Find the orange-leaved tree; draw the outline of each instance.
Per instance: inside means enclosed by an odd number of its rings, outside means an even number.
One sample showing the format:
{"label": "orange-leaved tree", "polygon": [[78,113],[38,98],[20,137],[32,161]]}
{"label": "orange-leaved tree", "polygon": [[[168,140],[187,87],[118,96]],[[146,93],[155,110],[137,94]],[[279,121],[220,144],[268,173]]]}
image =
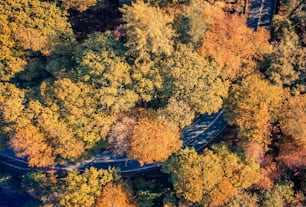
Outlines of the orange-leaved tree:
{"label": "orange-leaved tree", "polygon": [[269,53],[271,49],[269,42],[269,32],[262,30],[255,32],[246,26],[246,17],[235,15],[230,15],[223,12],[221,8],[213,6],[209,6],[204,9],[205,20],[209,22],[210,26],[209,31],[205,34],[202,45],[199,50],[200,54],[205,57],[210,57],[214,59],[222,70],[223,78],[227,79],[234,80],[242,76],[245,76],[251,73],[255,70],[256,63],[256,59],[261,59],[265,53]]}
{"label": "orange-leaved tree", "polygon": [[101,194],[98,198],[96,203],[96,207],[134,207],[136,206],[131,203],[131,197],[130,193],[126,187],[121,183],[116,184],[112,183],[108,183],[103,189]]}
{"label": "orange-leaved tree", "polygon": [[134,127],[131,138],[130,143],[130,148],[128,152],[128,156],[136,159],[142,164],[146,163],[161,162],[166,160],[171,154],[177,150],[182,146],[182,142],[179,136],[179,131],[177,128],[173,129],[166,126],[159,121],[153,118],[150,118],[145,115],[142,117],[140,117],[137,123]]}

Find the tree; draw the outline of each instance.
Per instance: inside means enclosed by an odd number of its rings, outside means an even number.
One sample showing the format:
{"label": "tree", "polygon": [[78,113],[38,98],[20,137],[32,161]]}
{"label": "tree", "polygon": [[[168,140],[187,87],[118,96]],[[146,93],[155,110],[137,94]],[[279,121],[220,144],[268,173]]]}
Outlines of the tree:
{"label": "tree", "polygon": [[295,144],[297,143],[289,137],[285,137],[284,140],[280,141],[282,142],[278,144],[279,152],[278,157],[277,155],[276,160],[281,162],[285,164],[286,166],[290,168],[305,167],[306,165],[306,154],[305,147],[302,145]]}
{"label": "tree", "polygon": [[213,58],[219,66],[222,72],[222,77],[225,79],[234,80],[252,73],[256,68],[256,60],[262,59],[264,54],[269,53],[271,48],[269,42],[269,32],[262,30],[255,32],[250,28],[247,27],[245,18],[237,15],[226,15],[221,8],[214,6],[207,6],[204,10],[205,19],[209,22],[209,31],[205,34],[202,45],[200,49],[201,56]]}
{"label": "tree", "polygon": [[76,71],[77,79],[88,84],[94,84],[96,89],[95,92],[100,105],[104,107],[108,112],[115,113],[125,111],[133,107],[138,100],[138,96],[132,87],[132,81],[130,73],[130,66],[126,63],[122,57],[124,50],[123,46],[119,44],[114,35],[109,32],[102,33],[95,33],[89,36],[89,38],[81,45],[77,49],[75,53],[76,59],[78,66]]}
{"label": "tree", "polygon": [[74,171],[69,173],[67,177],[63,179],[64,183],[63,188],[63,196],[60,202],[60,205],[70,207],[75,207],[79,206],[90,207],[95,206],[96,200],[101,194],[106,185],[112,181],[118,179],[118,177],[116,174],[116,170],[112,169],[105,170],[103,169],[97,170],[92,167],[85,170],[84,174]]}
{"label": "tree", "polygon": [[258,198],[256,194],[252,194],[247,192],[248,191],[239,191],[235,196],[231,197],[230,201],[224,206],[229,207],[259,207],[258,200]]}
{"label": "tree", "polygon": [[96,207],[132,207],[136,205],[131,204],[131,196],[130,194],[123,184],[119,183],[119,184],[108,183],[103,189],[101,194],[98,198],[96,203]]}
{"label": "tree", "polygon": [[22,178],[22,188],[24,189],[31,195],[42,202],[43,206],[53,206],[59,203],[60,200],[63,194],[59,191],[59,189],[61,185],[57,176],[53,174],[46,174],[38,172],[33,172],[25,174]]}
{"label": "tree", "polygon": [[162,65],[163,71],[163,83],[164,87],[163,90],[164,96],[173,97],[179,102],[183,103],[190,107],[191,111],[202,113],[210,113],[217,112],[221,107],[223,102],[223,98],[227,96],[228,85],[228,81],[222,81],[220,77],[220,71],[215,62],[203,58],[196,52],[189,48],[185,45],[179,44],[171,57]]}
{"label": "tree", "polygon": [[269,63],[268,67],[266,68],[265,73],[268,77],[273,83],[281,85],[285,87],[290,87],[291,91],[297,90],[303,92],[305,91],[305,84],[306,77],[305,72],[306,70],[304,62],[305,56],[305,48],[298,44],[298,38],[296,34],[289,33],[291,34],[285,35],[279,43],[275,43],[272,54],[268,57]]}
{"label": "tree", "polygon": [[70,25],[67,20],[67,13],[59,9],[54,3],[46,2],[47,1],[42,2],[38,0],[31,1],[27,0],[10,0],[1,2],[0,6],[1,16],[0,14],[1,22],[1,26],[0,33],[2,37],[0,46],[1,50],[0,67],[0,80],[7,80],[14,76],[17,73],[23,70],[23,68],[26,63],[26,57],[30,54],[28,50],[37,51],[41,52],[44,55],[49,55],[55,48],[58,44],[64,44],[67,39],[73,39],[73,33]]}
{"label": "tree", "polygon": [[296,144],[301,146],[306,148],[306,97],[305,93],[300,95],[292,96],[291,95],[285,103],[282,109],[282,111],[280,115],[280,121],[282,132],[287,135],[292,137]]}
{"label": "tree", "polygon": [[187,44],[192,43],[193,47],[197,48],[201,46],[204,37],[209,28],[209,26],[205,19],[203,12],[199,9],[193,6],[185,8],[183,13],[179,15],[174,23],[174,25],[178,33],[178,38],[183,44]]}
{"label": "tree", "polygon": [[52,150],[48,145],[44,137],[44,134],[40,132],[39,131],[35,126],[31,125],[28,126],[20,129],[19,129],[15,135],[11,138],[10,142],[11,148],[12,146],[18,156],[21,157],[28,156],[29,165],[32,166],[45,166],[54,164],[54,158],[52,154]]}
{"label": "tree", "polygon": [[62,6],[66,9],[76,9],[81,12],[82,12],[88,9],[89,7],[94,6],[96,5],[97,1],[98,0],[62,0]]}
{"label": "tree", "polygon": [[305,20],[305,11],[304,13],[305,6],[302,0],[283,0],[281,1],[280,2],[280,10],[279,14],[274,16],[273,20],[272,25],[273,32],[275,39],[279,40],[279,36],[280,37],[284,35],[289,31],[295,33],[299,36],[300,42],[305,45],[306,41],[305,23],[304,18]]}
{"label": "tree", "polygon": [[269,123],[277,118],[277,114],[281,106],[283,99],[283,92],[282,88],[278,86],[272,85],[267,81],[265,80],[259,75],[254,74],[249,76],[244,79],[238,84],[233,84],[230,90],[229,98],[225,101],[225,111],[226,117],[230,124],[236,124],[240,127],[239,136],[242,140],[254,141],[261,143],[269,143],[268,136],[269,138]]}
{"label": "tree", "polygon": [[262,201],[262,206],[265,207],[282,207],[286,204],[290,204],[294,199],[293,183],[287,182],[282,184],[277,184],[273,189],[265,191],[263,194]]}
{"label": "tree", "polygon": [[169,125],[170,124],[176,126],[177,126],[181,129],[191,124],[195,116],[194,112],[191,108],[186,102],[182,101],[177,101],[175,97],[171,97],[168,102],[165,108],[161,108],[157,110],[158,119],[162,121],[164,123]]}
{"label": "tree", "polygon": [[62,121],[58,114],[49,108],[45,107],[38,101],[30,101],[27,107],[20,116],[20,121],[16,126],[16,132],[9,132],[13,134],[10,141],[10,145],[16,151],[18,156],[28,156],[30,165],[35,166],[43,166],[54,165],[55,161],[70,160],[72,161],[81,156],[84,151],[84,143],[74,137],[72,130],[68,127],[66,123]]}
{"label": "tree", "polygon": [[157,120],[144,115],[143,117],[140,117],[132,132],[130,143],[130,148],[128,152],[128,156],[132,158],[136,159],[142,164],[146,163],[161,162],[165,161],[171,154],[177,150],[182,146],[182,142],[179,136],[179,132],[177,128],[173,129],[167,127]]}
{"label": "tree", "polygon": [[[13,32],[9,26],[8,16],[1,13],[0,16],[0,33],[1,37],[0,44],[0,80],[8,80],[12,77],[17,73],[23,70],[23,68],[26,64],[26,62],[22,57],[24,52],[20,49],[14,49],[16,46],[16,42],[13,40],[12,35],[13,37]],[[3,9],[0,4],[0,11],[4,10]]]}
{"label": "tree", "polygon": [[114,124],[112,125],[109,133],[107,139],[113,152],[120,155],[124,155],[128,150],[129,144],[129,139],[132,133],[133,127],[137,124],[137,120],[135,116],[131,115],[122,115],[124,116],[118,118]]}
{"label": "tree", "polygon": [[153,7],[143,1],[137,1],[130,6],[125,5],[120,9],[123,14],[123,20],[126,22],[125,27],[127,31],[128,38],[127,45],[129,49],[128,53],[132,55],[136,60],[140,60],[149,54],[160,55],[170,55],[173,50],[173,44],[172,39],[174,35],[174,31],[172,30],[171,25],[173,18],[157,7]]}
{"label": "tree", "polygon": [[158,98],[158,92],[162,90],[163,86],[162,81],[163,81],[162,77],[160,73],[160,67],[158,67],[154,61],[148,60],[146,60],[141,63],[137,63],[132,66],[131,73],[131,77],[133,81],[133,87],[134,89],[141,98],[143,101],[148,102],[157,98]]}
{"label": "tree", "polygon": [[242,154],[238,154],[232,151],[226,145],[220,145],[218,146],[213,146],[212,150],[205,150],[203,155],[198,155],[194,149],[186,149],[178,151],[163,167],[163,171],[167,173],[171,173],[171,179],[173,183],[175,191],[178,197],[183,197],[187,200],[194,203],[200,203],[201,205],[218,206],[223,205],[228,202],[230,198],[236,194],[238,190],[246,189],[259,180],[259,165],[252,161],[245,158]]}
{"label": "tree", "polygon": [[202,168],[204,167],[200,156],[196,153],[194,149],[188,149],[180,150],[171,157],[169,161],[163,165],[163,172],[171,173],[171,180],[173,183],[174,189],[178,197],[183,196],[187,200],[194,202],[200,202],[203,197],[202,193],[204,189],[204,181],[202,178]]}
{"label": "tree", "polygon": [[158,91],[162,89],[162,78],[160,74],[160,67],[155,64],[159,59],[164,59],[165,56],[169,56],[173,51],[173,41],[174,31],[171,27],[171,25],[173,18],[157,7],[153,7],[141,1],[136,1],[136,3],[133,2],[131,6],[124,6],[120,9],[123,14],[123,20],[127,23],[123,26],[127,29],[127,41],[126,45],[128,48],[126,55],[127,59],[131,62],[131,76],[133,83],[133,87],[142,99],[147,102],[155,98],[156,98]]}
{"label": "tree", "polygon": [[16,125],[20,124],[22,125],[21,115],[24,109],[24,107],[23,103],[25,99],[25,91],[18,88],[14,85],[10,83],[0,83],[0,117],[1,131],[6,134],[10,134],[12,131],[16,130]]}

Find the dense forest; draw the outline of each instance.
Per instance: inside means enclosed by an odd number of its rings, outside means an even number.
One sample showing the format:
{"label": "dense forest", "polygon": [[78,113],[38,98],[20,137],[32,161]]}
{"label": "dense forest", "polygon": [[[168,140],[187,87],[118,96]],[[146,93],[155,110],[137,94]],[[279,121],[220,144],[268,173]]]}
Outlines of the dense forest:
{"label": "dense forest", "polygon": [[[87,159],[104,150],[111,150],[119,155],[125,154],[143,164],[162,162],[161,170],[141,176],[122,178],[117,168],[101,169],[89,168],[85,172],[51,173],[34,172],[23,173],[15,178],[9,169],[0,173],[0,187],[18,180],[20,189],[27,192],[38,201],[29,206],[104,207],[193,207],[200,206],[219,207],[266,207],[305,206],[306,180],[306,79],[305,50],[306,40],[305,5],[303,0],[278,0],[271,28],[247,28],[247,1],[199,0],[153,0],[129,2],[98,0],[1,0],[0,8],[0,150],[12,148],[19,157],[27,157],[30,167],[44,167],[69,164]],[[192,148],[182,148],[181,132],[202,114],[219,112],[220,108],[224,110],[225,118],[233,130],[227,132],[234,134],[234,139],[213,144],[198,153]]]}

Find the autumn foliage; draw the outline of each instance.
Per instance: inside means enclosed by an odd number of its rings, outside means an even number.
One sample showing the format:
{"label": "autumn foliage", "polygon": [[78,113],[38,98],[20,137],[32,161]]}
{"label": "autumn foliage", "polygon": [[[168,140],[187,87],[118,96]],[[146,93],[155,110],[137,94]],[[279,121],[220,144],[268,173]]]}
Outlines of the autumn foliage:
{"label": "autumn foliage", "polygon": [[[270,31],[260,27],[256,30],[247,27],[248,16],[241,13],[245,4],[244,0],[217,1],[211,0],[140,0],[132,1],[90,0],[1,0],[0,5],[0,149],[13,149],[17,157],[28,161],[29,166],[38,167],[72,165],[80,171],[67,172],[59,176],[35,172],[23,176],[23,186],[45,206],[90,207],[95,206],[112,207],[191,206],[220,207],[245,207],[302,206],[305,191],[306,141],[306,118],[305,19],[305,3],[301,0],[278,0],[279,14],[274,15]],[[182,148],[181,132],[201,115],[215,113],[223,109],[225,119],[235,133],[229,135],[226,129],[217,138],[232,137],[227,143],[211,144],[199,153],[191,148]],[[87,167],[97,154],[103,153],[112,149],[112,156],[138,160],[141,165],[154,163],[161,167],[163,172],[130,179],[126,182],[119,178],[118,169],[96,169]],[[211,120],[210,124],[201,127],[219,131],[219,119]],[[121,19],[112,19],[111,23],[103,17],[106,10],[110,14],[121,15]],[[10,178],[5,177],[1,164],[0,187],[5,186]],[[79,162],[86,163],[85,168],[77,167]],[[95,166],[99,168],[105,167],[97,162]],[[226,8],[227,3],[234,9]]]}
{"label": "autumn foliage", "polygon": [[130,142],[130,148],[128,152],[128,156],[132,158],[136,159],[142,164],[146,163],[161,162],[165,161],[171,154],[177,150],[182,146],[182,142],[179,137],[179,133],[178,129],[174,129],[168,128],[160,122],[158,120],[152,119],[148,117],[141,117],[138,121],[133,130]]}
{"label": "autumn foliage", "polygon": [[235,15],[230,15],[224,12],[218,7],[211,6],[204,9],[205,18],[209,23],[209,31],[205,34],[202,45],[199,50],[201,55],[205,57],[210,57],[214,59],[222,70],[222,75],[224,79],[234,80],[241,76],[245,76],[252,73],[256,68],[256,60],[262,59],[264,54],[269,53],[271,47],[268,41],[269,39],[269,33],[263,29],[256,32],[246,26],[246,17]]}
{"label": "autumn foliage", "polygon": [[100,196],[97,200],[96,207],[134,207],[136,206],[130,203],[131,197],[130,193],[129,192],[125,190],[124,185],[120,184],[121,183],[117,184],[109,183],[104,187],[102,192]]}

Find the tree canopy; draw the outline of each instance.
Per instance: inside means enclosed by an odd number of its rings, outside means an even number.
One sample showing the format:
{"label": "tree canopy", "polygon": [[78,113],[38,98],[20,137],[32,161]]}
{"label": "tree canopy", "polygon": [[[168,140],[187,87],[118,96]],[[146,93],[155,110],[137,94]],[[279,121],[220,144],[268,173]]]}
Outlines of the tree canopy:
{"label": "tree canopy", "polygon": [[239,189],[246,189],[259,180],[259,165],[241,155],[230,150],[225,144],[221,145],[216,145],[210,150],[206,149],[202,155],[197,154],[194,149],[186,149],[178,151],[163,167],[163,171],[167,173],[171,173],[171,179],[173,183],[176,194],[183,197],[190,202],[199,203],[203,205],[216,206],[222,205],[228,202],[230,198],[237,194]]}
{"label": "tree canopy", "polygon": [[145,163],[162,162],[166,160],[172,153],[176,151],[182,146],[182,142],[179,136],[179,132],[177,128],[173,129],[166,126],[159,121],[155,119],[149,117],[143,116],[145,117],[140,117],[137,123],[134,127],[132,133],[130,143],[130,148],[128,152],[128,156],[132,158],[137,159],[141,164]]}
{"label": "tree canopy", "polygon": [[1,25],[0,29],[1,39],[0,80],[8,80],[14,76],[17,73],[23,70],[27,60],[30,51],[37,51],[44,55],[48,55],[54,50],[57,45],[66,43],[68,39],[73,39],[74,37],[71,27],[67,20],[67,13],[57,7],[54,3],[46,2],[47,1],[42,2],[38,0],[31,1],[27,0],[12,0],[4,1],[0,4],[0,12]]}
{"label": "tree canopy", "polygon": [[225,104],[226,117],[229,123],[237,124],[240,130],[239,135],[240,138],[252,141],[256,141],[260,143],[269,143],[268,139],[270,131],[269,130],[269,122],[277,120],[276,116],[280,109],[282,102],[284,98],[284,93],[282,88],[271,84],[267,81],[263,79],[260,75],[255,74],[249,76],[241,81],[241,83],[231,85],[229,96]]}

